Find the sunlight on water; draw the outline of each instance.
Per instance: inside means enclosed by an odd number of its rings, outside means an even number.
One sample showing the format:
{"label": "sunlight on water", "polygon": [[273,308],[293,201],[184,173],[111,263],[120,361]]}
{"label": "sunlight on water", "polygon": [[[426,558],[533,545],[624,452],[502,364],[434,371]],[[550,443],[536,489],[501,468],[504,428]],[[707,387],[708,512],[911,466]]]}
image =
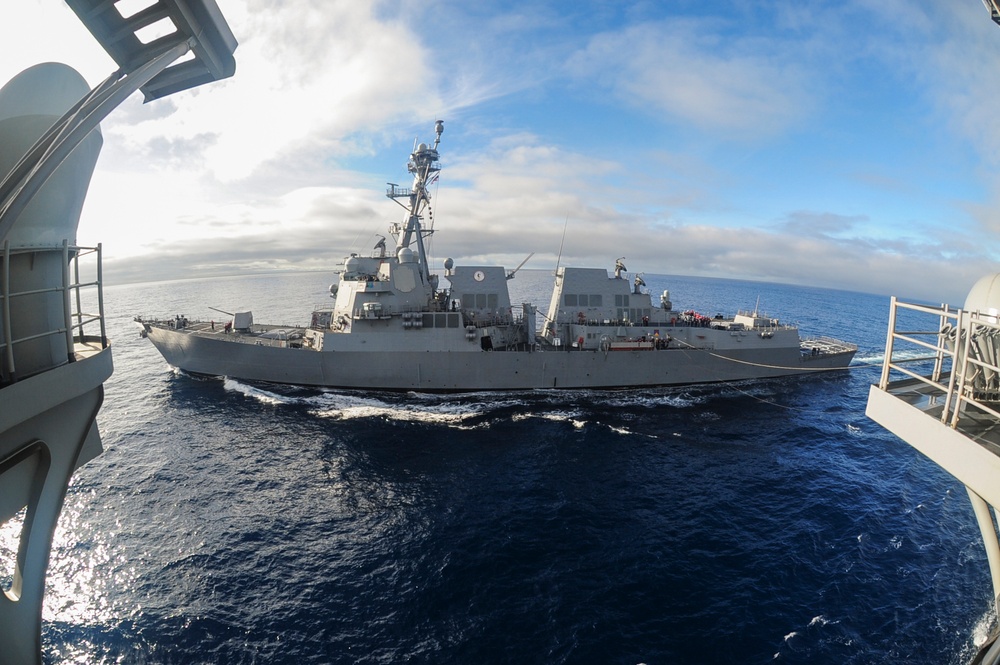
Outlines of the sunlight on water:
{"label": "sunlight on water", "polygon": [[13,578],[16,567],[16,560],[26,509],[22,509],[7,521],[0,525],[0,591],[10,592],[13,582]]}
{"label": "sunlight on water", "polygon": [[[80,503],[65,506],[53,538],[52,555],[47,581],[43,616],[46,621],[57,621],[80,625],[100,625],[116,619],[111,597],[108,593],[108,585],[113,582],[102,577],[101,572],[113,567],[107,542],[115,536],[114,532],[105,533],[82,548],[73,535],[87,526]],[[113,586],[120,589],[128,588],[129,578],[117,569]]]}

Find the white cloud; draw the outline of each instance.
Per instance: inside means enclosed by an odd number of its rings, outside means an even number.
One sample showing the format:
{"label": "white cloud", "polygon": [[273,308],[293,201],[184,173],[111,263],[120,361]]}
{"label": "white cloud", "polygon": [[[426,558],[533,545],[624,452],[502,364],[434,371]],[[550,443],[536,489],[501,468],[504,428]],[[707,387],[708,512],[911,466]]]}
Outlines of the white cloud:
{"label": "white cloud", "polygon": [[793,56],[793,51],[779,42],[729,40],[703,21],[678,20],[632,26],[623,30],[594,36],[586,47],[569,61],[568,70],[583,84],[593,84],[598,89],[610,89],[620,101],[651,114],[667,113],[677,120],[706,130],[723,131],[730,137],[742,136],[752,139],[784,131],[808,115],[815,102],[807,84],[809,77]]}
{"label": "white cloud", "polygon": [[239,41],[236,77],[179,95],[169,101],[174,107],[165,122],[154,101],[145,114],[135,108],[127,115],[114,117],[106,130],[126,148],[156,159],[180,145],[201,155],[187,166],[204,169],[217,179],[230,182],[244,179],[267,162],[316,161],[342,153],[342,139],[355,132],[377,132],[384,124],[422,112],[417,100],[438,106],[423,45],[401,24],[376,19],[371,3],[341,2],[254,2],[226,14]]}
{"label": "white cloud", "polygon": [[[699,275],[807,284],[957,301],[990,264],[975,245],[960,236],[934,246],[905,240],[889,241],[843,236],[868,222],[864,217],[825,212],[792,212],[769,230],[737,223],[723,226],[671,219],[668,211],[659,211],[659,191],[616,187],[603,182],[607,174],[623,168],[618,162],[589,160],[592,170],[580,171],[582,155],[544,144],[538,137],[521,134],[497,139],[478,153],[465,155],[442,173],[443,186],[434,195],[433,268],[449,255],[461,263],[515,265],[532,251],[536,254],[528,268],[553,267],[566,229],[561,265],[591,265],[611,267],[616,257],[625,256],[630,268],[639,272]],[[323,187],[298,189],[278,198],[191,213],[168,239],[157,240],[157,264],[181,275],[196,276],[268,269],[334,269],[349,251],[367,251],[390,222],[402,220],[400,210],[371,190]],[[136,278],[137,260],[109,261],[107,272],[115,282]],[[925,280],[928,274],[940,275],[931,285]],[[954,255],[963,257],[956,269]]]}
{"label": "white cloud", "polygon": [[[530,267],[553,265],[568,218],[563,264],[608,265],[623,254],[633,269],[763,279],[882,291],[919,288],[963,291],[988,264],[993,240],[961,234],[972,214],[1000,230],[1000,180],[986,171],[1000,161],[1000,134],[989,116],[1000,104],[992,82],[1000,60],[1000,33],[978,6],[953,12],[930,3],[896,4],[900,17],[871,0],[802,9],[797,3],[736,4],[722,13],[676,19],[660,5],[500,9],[439,0],[428,14],[424,4],[246,0],[225,0],[221,6],[239,41],[236,77],[146,105],[136,96],[104,123],[105,146],[84,212],[81,240],[104,240],[109,279],[142,278],[155,266],[182,275],[297,267],[328,269],[347,251],[367,248],[401,212],[380,195],[381,182],[403,174],[382,171],[383,162],[401,166],[407,155],[382,153],[441,116],[451,129],[442,147],[446,168],[435,204],[438,258],[516,265],[528,252],[538,252]],[[884,83],[905,96],[898,105],[933,99],[938,117],[924,117],[920,106],[905,116],[950,129],[962,150],[974,149],[984,171],[958,171],[974,182],[963,192],[946,182],[930,197],[898,154],[857,155],[835,143],[842,136],[853,146],[892,127],[896,107],[872,108]],[[3,24],[0,35],[29,56],[0,60],[0,77],[39,60],[66,59],[95,83],[114,67],[70,12],[56,0],[22,0],[18,10],[65,36],[44,48]],[[934,162],[938,146],[928,139],[907,152]],[[920,278],[936,269],[949,274],[931,285]],[[825,134],[831,119],[844,122]],[[818,159],[796,161],[814,151]]]}

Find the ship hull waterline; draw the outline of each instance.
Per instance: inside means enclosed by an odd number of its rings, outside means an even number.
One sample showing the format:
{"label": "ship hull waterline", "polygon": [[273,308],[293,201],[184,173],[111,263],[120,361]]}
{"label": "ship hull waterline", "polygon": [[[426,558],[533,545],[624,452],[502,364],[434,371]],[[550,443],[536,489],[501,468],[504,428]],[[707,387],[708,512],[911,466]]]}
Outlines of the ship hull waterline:
{"label": "ship hull waterline", "polygon": [[450,392],[497,390],[628,388],[713,383],[803,375],[845,369],[853,358],[854,351],[816,356],[803,355],[798,348],[697,349],[619,350],[474,351],[468,352],[413,350],[327,351],[238,343],[150,325],[146,335],[171,366],[193,374],[281,384],[328,388]]}

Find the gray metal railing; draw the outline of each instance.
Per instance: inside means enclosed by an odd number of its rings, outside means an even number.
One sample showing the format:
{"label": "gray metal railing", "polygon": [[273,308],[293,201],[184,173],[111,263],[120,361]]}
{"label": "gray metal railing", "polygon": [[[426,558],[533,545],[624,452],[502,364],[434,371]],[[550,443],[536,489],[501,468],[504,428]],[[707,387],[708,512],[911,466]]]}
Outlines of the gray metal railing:
{"label": "gray metal railing", "polygon": [[[893,297],[891,301],[885,356],[878,388],[889,390],[894,376],[903,375],[923,385],[930,393],[945,397],[940,421],[957,428],[960,413],[970,405],[1000,420],[1000,316],[949,308],[945,303],[939,307],[902,302]],[[898,327],[901,310],[913,312],[937,327],[924,329],[902,330]],[[929,374],[922,374],[905,366],[915,360],[934,361]],[[912,358],[913,351],[931,353],[924,357]]]}
{"label": "gray metal railing", "polygon": [[[61,284],[45,288],[17,291],[11,291],[10,266],[11,256],[42,251],[60,251],[55,248],[44,250],[37,248],[11,249],[9,241],[4,241],[0,274],[0,311],[3,325],[0,329],[0,361],[3,365],[4,374],[12,380],[17,376],[14,351],[17,345],[34,340],[59,335],[65,336],[67,358],[70,363],[76,360],[76,345],[89,341],[85,331],[88,325],[92,331],[95,323],[99,328],[99,336],[91,336],[99,340],[102,349],[108,346],[105,318],[102,282],[102,248],[100,244],[95,247],[70,246],[67,240],[62,243],[62,275]],[[62,324],[37,333],[14,338],[12,330],[11,319],[11,303],[14,299],[47,293],[62,293],[64,313]],[[96,263],[95,279],[81,282],[80,260],[90,256]],[[89,289],[95,289],[98,313],[89,313],[84,310],[82,294]]]}

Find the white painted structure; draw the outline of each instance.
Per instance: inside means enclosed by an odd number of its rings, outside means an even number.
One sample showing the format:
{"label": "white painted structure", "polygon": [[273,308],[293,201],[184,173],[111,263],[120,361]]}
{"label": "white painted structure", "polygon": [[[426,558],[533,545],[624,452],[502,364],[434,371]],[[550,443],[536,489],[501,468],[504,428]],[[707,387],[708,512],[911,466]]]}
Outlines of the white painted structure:
{"label": "white painted structure", "polygon": [[[1000,504],[1000,273],[983,277],[971,290],[963,308],[935,307],[892,300],[884,366],[878,385],[871,386],[866,414],[940,466],[965,485],[981,531],[991,573],[995,604],[1000,605],[1000,542],[993,519]],[[990,641],[984,648],[977,663],[1000,664],[1000,642]],[[899,324],[904,317],[908,322],[905,328]]]}
{"label": "white painted structure", "polygon": [[[0,89],[0,523],[14,522],[20,526],[14,559],[1,568],[11,573],[0,581],[0,663],[15,665],[41,663],[42,604],[51,542],[72,472],[103,451],[95,419],[104,397],[103,383],[113,372],[111,349],[105,332],[101,283],[101,248],[78,247],[76,235],[79,217],[102,142],[98,123],[134,92],[141,89],[148,100],[233,74],[235,41],[212,0],[153,0],[134,13],[119,10],[116,0],[66,0],[121,68],[92,90],[73,68],[53,62],[30,67]],[[135,32],[167,18],[176,30],[146,44],[137,38]],[[190,52],[192,57],[176,64],[177,59]]]}

